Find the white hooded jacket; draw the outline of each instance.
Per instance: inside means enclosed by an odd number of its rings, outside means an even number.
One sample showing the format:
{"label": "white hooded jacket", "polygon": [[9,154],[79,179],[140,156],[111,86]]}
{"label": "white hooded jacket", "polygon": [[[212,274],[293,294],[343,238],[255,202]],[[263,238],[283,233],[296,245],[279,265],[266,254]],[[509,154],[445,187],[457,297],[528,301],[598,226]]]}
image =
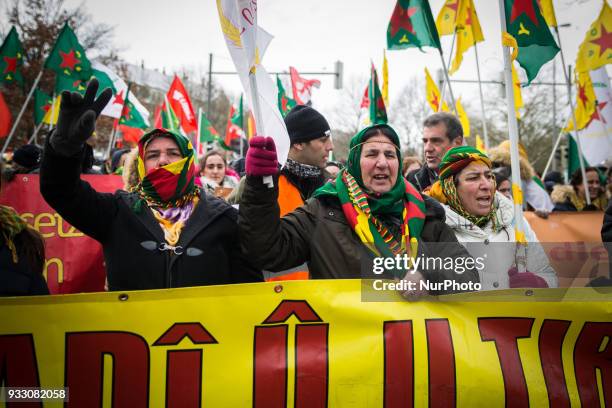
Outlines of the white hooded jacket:
{"label": "white hooded jacket", "polygon": [[[508,271],[515,263],[515,255],[516,245],[515,241],[514,210],[512,202],[500,193],[496,193],[494,200],[494,205],[497,209],[495,214],[496,218],[497,232],[493,231],[492,222],[481,228],[457,213],[451,207],[443,204],[446,214],[446,223],[453,231],[457,239],[470,253],[474,258],[483,257],[484,268],[479,270],[480,281],[482,285],[482,290],[504,289],[509,288],[509,280]],[[527,255],[527,270],[545,279],[549,287],[558,287],[557,275],[550,265],[548,258],[536,235],[525,218],[523,218],[523,224],[525,228],[525,237],[528,242]]]}

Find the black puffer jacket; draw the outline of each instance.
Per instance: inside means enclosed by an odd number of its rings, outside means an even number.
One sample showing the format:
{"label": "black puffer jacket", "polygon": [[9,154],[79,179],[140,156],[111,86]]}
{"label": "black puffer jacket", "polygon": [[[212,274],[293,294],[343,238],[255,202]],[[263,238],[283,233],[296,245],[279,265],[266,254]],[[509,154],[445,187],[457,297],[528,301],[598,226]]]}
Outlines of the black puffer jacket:
{"label": "black puffer jacket", "polygon": [[115,193],[98,193],[87,183],[79,179],[81,157],[67,158],[58,155],[47,143],[41,167],[40,187],[43,198],[65,219],[81,231],[99,241],[103,246],[109,290],[132,290],[211,285],[258,281],[262,280],[261,273],[250,266],[240,252],[236,210],[222,200],[204,194],[183,229],[175,250],[166,248],[163,231],[149,208],[145,206],[141,213],[136,213],[132,207],[137,198],[136,194],[120,190]]}
{"label": "black puffer jacket", "polygon": [[[338,200],[333,198],[311,198],[301,207],[281,218],[277,200],[278,190],[276,179],[274,190],[262,184],[261,177],[247,177],[240,207],[239,223],[243,249],[257,266],[271,271],[279,271],[289,269],[307,262],[312,279],[352,278],[371,277],[372,267],[366,262],[362,263],[369,255],[360,240],[348,224]],[[426,205],[426,216],[419,246],[420,255],[455,258],[459,257],[470,258],[465,248],[458,243],[453,233],[445,224],[444,211],[440,205],[429,197],[424,197]],[[424,274],[426,279],[437,282],[450,278],[458,283],[467,282],[479,282],[477,270],[468,270],[461,274],[447,270]]]}
{"label": "black puffer jacket", "polygon": [[419,169],[409,172],[406,178],[419,192],[423,192],[427,188],[433,184],[437,179],[436,175],[426,164],[422,164],[424,165]]}

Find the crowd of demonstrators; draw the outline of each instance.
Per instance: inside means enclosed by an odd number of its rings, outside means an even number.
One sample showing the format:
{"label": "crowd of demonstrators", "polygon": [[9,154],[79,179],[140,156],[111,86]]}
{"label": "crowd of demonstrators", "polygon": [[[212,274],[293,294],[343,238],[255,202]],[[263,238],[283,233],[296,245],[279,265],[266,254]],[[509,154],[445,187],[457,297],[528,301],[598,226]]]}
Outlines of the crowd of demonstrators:
{"label": "crowd of demonstrators", "polygon": [[208,194],[224,198],[228,196],[239,184],[239,180],[236,172],[229,168],[224,154],[220,151],[216,150],[209,150],[200,160],[200,181],[202,186]]}
{"label": "crowd of demonstrators", "polygon": [[[496,191],[496,179],[492,169],[492,164],[487,155],[470,146],[451,148],[444,156],[440,165],[439,180],[426,192],[445,206],[446,224],[451,228],[459,242],[467,244],[467,248],[476,251],[486,249],[485,268],[479,271],[482,290],[531,287],[557,287],[557,278],[555,272],[550,265],[548,259],[535,234],[523,216],[526,240],[530,243],[525,273],[518,273],[515,261],[515,216],[513,203],[501,193]],[[483,246],[470,246],[469,243],[482,243]],[[498,243],[509,243],[502,246]],[[471,252],[476,257],[478,253]]]}
{"label": "crowd of demonstrators", "polygon": [[[0,204],[0,296],[21,296],[50,294],[43,273],[45,258],[45,251],[43,239],[39,232],[28,225],[25,220],[18,215],[13,208]],[[0,160],[0,173],[4,167]],[[0,192],[3,183],[0,178]]]}
{"label": "crowd of demonstrators", "polygon": [[[351,140],[347,163],[328,161],[333,146],[329,122],[311,106],[298,105],[284,118],[291,144],[286,164],[279,169],[272,138],[254,137],[235,171],[228,165],[224,153],[212,149],[201,158],[198,169],[192,144],[184,135],[158,128],[144,135],[135,149],[115,149],[105,166],[105,173],[122,175],[125,188],[114,193],[99,193],[79,177],[83,174],[95,174],[93,149],[87,142],[93,132],[97,117],[110,96],[107,90],[95,97],[98,85],[93,79],[84,96],[67,92],[61,106],[58,125],[45,142],[44,155],[37,145],[25,145],[15,150],[9,171],[2,176],[41,172],[40,191],[47,202],[67,221],[103,245],[109,290],[147,289],[261,281],[264,275],[271,280],[361,277],[361,255],[367,251],[369,258],[411,252],[411,239],[415,239],[420,256],[469,257],[470,242],[515,243],[515,224],[510,168],[510,145],[507,141],[489,150],[488,155],[464,145],[463,130],[457,116],[443,112],[431,114],[423,123],[423,162],[413,155],[402,160],[398,136],[389,125],[374,125],[360,131]],[[545,179],[545,186],[553,197],[534,187],[536,174],[524,149],[519,145],[522,187],[528,206],[545,218],[553,201],[556,211],[607,210],[601,238],[610,242],[610,200],[612,181],[603,177],[605,172],[589,166],[586,170],[588,188],[585,192],[580,169],[572,175],[569,186],[563,184],[561,173],[550,172]],[[462,275],[444,270],[411,274],[411,280],[481,282],[484,289],[557,286],[557,278],[528,222],[524,219],[526,239],[534,245],[527,260],[527,272],[517,273],[513,245],[507,245],[487,262],[485,270],[472,270]],[[20,289],[1,283],[0,293],[48,293],[41,274],[44,263],[42,240],[15,213],[0,205],[2,240],[0,260],[16,276],[25,276],[31,280],[13,278]],[[264,175],[274,176],[274,188],[269,188],[261,182]],[[591,207],[586,205],[586,193],[591,197]],[[231,204],[239,204],[239,213]],[[24,251],[24,241],[31,250]]]}
{"label": "crowd of demonstrators", "polygon": [[[424,197],[401,176],[401,158],[399,137],[389,125],[375,125],[363,129],[352,138],[346,168],[339,173],[336,179],[317,190],[305,204],[281,218],[278,198],[279,190],[277,160],[273,138],[253,137],[246,162],[246,183],[240,206],[239,223],[243,249],[258,267],[273,271],[284,270],[306,262],[313,279],[348,278],[362,278],[362,254],[367,252],[371,260],[377,256],[393,257],[398,254],[410,253],[413,257],[430,255],[450,258],[469,257],[468,253],[457,241],[452,232],[444,223],[444,211],[434,200]],[[437,282],[447,279],[462,283],[478,283],[478,273],[472,269],[460,274],[452,270],[406,272],[405,279],[415,282],[426,280]],[[274,189],[263,183],[262,176],[275,176]],[[423,289],[419,285],[409,296],[423,295]],[[441,243],[435,247],[435,254],[427,252],[431,242]]]}
{"label": "crowd of demonstrators", "polygon": [[76,93],[63,92],[57,128],[47,139],[41,167],[41,192],[47,203],[76,228],[100,242],[103,247],[109,290],[130,290],[222,284],[261,281],[261,273],[250,265],[240,252],[236,210],[224,201],[201,191],[193,182],[196,176],[193,147],[187,138],[174,132],[156,129],[143,136],[139,142],[137,167],[139,180],[132,192],[100,193],[79,178],[85,141],[91,136],[98,116],[112,94],[108,88],[95,98],[98,87],[97,80],[93,79],[88,85],[84,97]]}
{"label": "crowd of demonstrators", "polygon": [[[597,168],[593,167],[586,167],[585,172],[588,190],[585,190],[581,169],[577,169],[571,176],[569,185],[556,185],[551,193],[551,197],[555,205],[554,211],[603,211],[607,208],[608,202],[608,198],[600,180],[600,174]],[[591,203],[587,206],[586,196],[588,193]]]}
{"label": "crowd of demonstrators", "polygon": [[460,146],[463,144],[463,130],[460,122],[458,118],[450,113],[442,112],[438,112],[433,114],[426,118],[423,124],[423,134],[422,138],[424,158],[425,162],[420,169],[409,172],[406,177],[421,193],[437,181],[440,162],[446,151],[453,147]]}

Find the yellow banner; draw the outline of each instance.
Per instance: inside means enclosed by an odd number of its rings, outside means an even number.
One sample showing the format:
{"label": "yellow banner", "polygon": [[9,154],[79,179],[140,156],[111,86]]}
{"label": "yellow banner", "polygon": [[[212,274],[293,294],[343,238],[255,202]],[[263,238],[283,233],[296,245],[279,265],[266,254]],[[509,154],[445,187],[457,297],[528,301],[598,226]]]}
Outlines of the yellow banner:
{"label": "yellow banner", "polygon": [[[587,288],[564,290],[559,289],[515,290],[458,295],[408,303],[393,291],[386,294],[386,301],[364,302],[361,291],[384,282],[348,280],[251,284],[138,292],[61,295],[47,297],[0,299],[0,382],[6,387],[68,388],[68,407],[186,407],[197,406],[224,407],[404,407],[449,406],[472,407],[525,406],[601,406],[612,403],[612,292]],[[62,406],[58,401],[43,406]]]}

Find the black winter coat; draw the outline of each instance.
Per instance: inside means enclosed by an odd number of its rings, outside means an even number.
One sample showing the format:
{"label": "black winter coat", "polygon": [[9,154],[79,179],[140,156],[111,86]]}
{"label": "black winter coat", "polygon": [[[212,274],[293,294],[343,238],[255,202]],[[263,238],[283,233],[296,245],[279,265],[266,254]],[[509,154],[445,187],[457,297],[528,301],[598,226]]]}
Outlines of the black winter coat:
{"label": "black winter coat", "polygon": [[423,192],[427,188],[433,184],[437,179],[437,177],[433,171],[428,168],[427,164],[423,164],[423,166],[419,169],[409,172],[406,178],[419,192]]}
{"label": "black winter coat", "polygon": [[240,251],[237,222],[237,211],[222,200],[202,193],[201,199],[183,228],[175,250],[167,249],[163,231],[149,208],[145,206],[139,214],[132,207],[138,196],[118,189],[116,193],[98,193],[86,182],[80,180],[79,173],[81,158],[66,158],[58,155],[47,142],[41,166],[40,189],[45,200],[67,221],[84,233],[100,242],[103,246],[109,290],[133,290],[196,286],[262,281],[261,273],[248,264]]}
{"label": "black winter coat", "polygon": [[5,241],[1,233],[0,236],[0,296],[18,296],[41,295],[48,295],[49,291],[44,277],[38,272],[32,271],[30,266],[27,261],[23,249],[23,244],[21,238],[22,233],[16,235],[13,241],[17,250],[18,257],[18,261],[15,265],[12,258],[12,254]]}

